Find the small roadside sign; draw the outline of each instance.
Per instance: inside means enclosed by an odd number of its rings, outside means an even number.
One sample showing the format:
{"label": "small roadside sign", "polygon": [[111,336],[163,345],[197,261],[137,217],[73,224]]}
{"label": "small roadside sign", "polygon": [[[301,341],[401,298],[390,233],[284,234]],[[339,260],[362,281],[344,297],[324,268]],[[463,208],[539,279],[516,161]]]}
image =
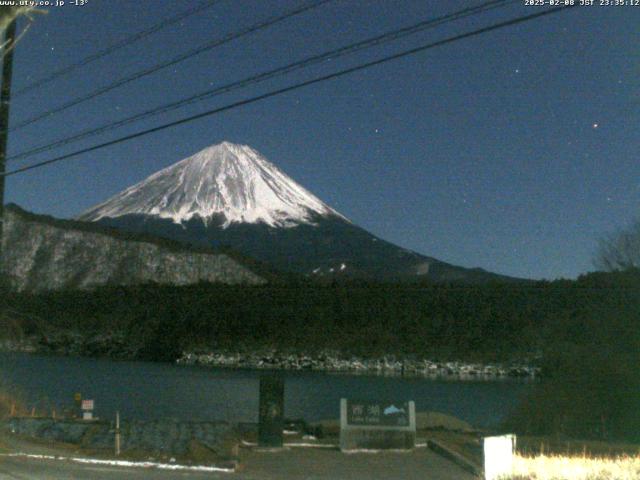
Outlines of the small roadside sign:
{"label": "small roadside sign", "polygon": [[93,420],[94,400],[92,399],[84,399],[81,403],[82,416],[83,420]]}

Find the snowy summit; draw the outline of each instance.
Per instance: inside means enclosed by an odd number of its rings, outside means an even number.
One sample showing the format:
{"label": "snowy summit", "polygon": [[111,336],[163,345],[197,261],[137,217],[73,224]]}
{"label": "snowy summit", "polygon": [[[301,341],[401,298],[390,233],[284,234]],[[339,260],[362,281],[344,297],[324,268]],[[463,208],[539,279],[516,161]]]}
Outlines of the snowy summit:
{"label": "snowy summit", "polygon": [[206,223],[213,217],[223,218],[223,229],[234,223],[263,223],[273,227],[290,227],[303,223],[312,224],[314,216],[337,216],[346,219],[289,177],[256,151],[248,146],[224,142],[205,149],[177,163],[154,174],[80,215],[79,219],[89,221],[132,215],[147,215],[171,220],[177,224],[199,217]]}

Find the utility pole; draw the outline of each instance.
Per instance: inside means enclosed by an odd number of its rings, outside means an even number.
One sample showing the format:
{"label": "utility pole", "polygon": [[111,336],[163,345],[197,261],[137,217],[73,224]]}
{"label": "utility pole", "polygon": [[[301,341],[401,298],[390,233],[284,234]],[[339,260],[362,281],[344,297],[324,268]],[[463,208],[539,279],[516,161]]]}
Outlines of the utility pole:
{"label": "utility pole", "polygon": [[4,220],[4,212],[5,170],[8,139],[10,100],[13,60],[13,56],[15,44],[16,24],[15,18],[6,29],[4,41],[4,51],[2,69],[2,83],[0,95],[0,281],[4,280],[4,254],[3,250]]}

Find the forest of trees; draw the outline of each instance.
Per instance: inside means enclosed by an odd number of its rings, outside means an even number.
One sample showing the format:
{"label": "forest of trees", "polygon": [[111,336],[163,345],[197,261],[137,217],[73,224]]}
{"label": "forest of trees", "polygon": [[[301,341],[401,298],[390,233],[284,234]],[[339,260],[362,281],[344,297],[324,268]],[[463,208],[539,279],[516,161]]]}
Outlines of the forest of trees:
{"label": "forest of trees", "polygon": [[[464,360],[501,361],[535,355],[542,351],[551,337],[556,341],[582,341],[582,336],[598,326],[605,313],[639,304],[635,273],[623,274],[593,274],[574,281],[473,285],[409,284],[386,284],[363,282],[336,283],[325,285],[303,282],[291,282],[254,287],[201,284],[184,287],[149,285],[130,287],[105,287],[92,291],[62,291],[36,295],[15,293],[5,296],[6,306],[15,314],[8,316],[20,321],[25,335],[55,336],[58,331],[87,336],[110,336],[127,339],[145,358],[170,360],[182,350],[254,348],[262,347],[296,350],[337,349],[346,353],[368,356],[388,353]],[[614,334],[609,324],[600,327]]]}
{"label": "forest of trees", "polygon": [[[332,348],[364,356],[389,353],[469,360],[502,361],[541,353],[550,342],[584,344],[599,338],[604,343],[628,350],[636,346],[640,332],[636,327],[640,312],[640,275],[636,269],[627,272],[590,274],[573,281],[472,285],[414,284],[387,284],[363,282],[334,283],[326,285],[303,282],[290,282],[253,287],[204,284],[182,287],[161,286],[152,284],[132,287],[104,287],[91,291],[61,291],[38,295],[11,293],[4,295],[5,316],[20,324],[23,335],[55,336],[58,331],[80,335],[123,337],[153,360],[156,347],[163,360],[184,349],[223,349],[268,347],[291,350]],[[162,345],[167,342],[173,345],[168,350]]]}

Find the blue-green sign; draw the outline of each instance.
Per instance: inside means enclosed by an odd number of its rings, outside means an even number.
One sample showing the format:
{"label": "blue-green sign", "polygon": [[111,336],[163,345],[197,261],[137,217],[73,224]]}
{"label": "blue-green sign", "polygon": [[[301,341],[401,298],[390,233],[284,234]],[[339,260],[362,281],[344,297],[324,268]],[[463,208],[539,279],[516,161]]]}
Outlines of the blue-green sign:
{"label": "blue-green sign", "polygon": [[356,426],[386,426],[407,427],[410,425],[409,414],[409,406],[408,402],[375,402],[351,400],[347,400],[347,425]]}

